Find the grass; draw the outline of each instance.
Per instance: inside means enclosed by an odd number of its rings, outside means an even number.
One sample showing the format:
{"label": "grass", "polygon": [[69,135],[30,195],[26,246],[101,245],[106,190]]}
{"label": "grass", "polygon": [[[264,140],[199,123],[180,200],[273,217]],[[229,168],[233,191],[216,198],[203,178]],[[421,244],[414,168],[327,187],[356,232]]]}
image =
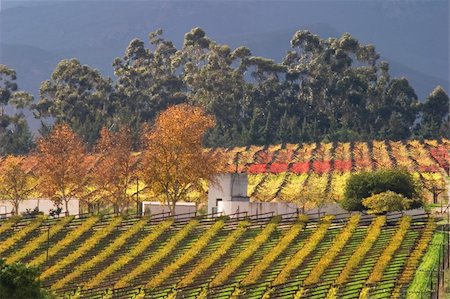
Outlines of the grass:
{"label": "grass", "polygon": [[427,252],[423,258],[421,263],[415,274],[414,278],[407,291],[407,298],[415,299],[418,298],[425,298],[422,296],[426,296],[430,290],[430,279],[434,279],[433,278],[430,272],[438,265],[441,246],[444,240],[444,236],[441,232],[436,232],[434,236]]}

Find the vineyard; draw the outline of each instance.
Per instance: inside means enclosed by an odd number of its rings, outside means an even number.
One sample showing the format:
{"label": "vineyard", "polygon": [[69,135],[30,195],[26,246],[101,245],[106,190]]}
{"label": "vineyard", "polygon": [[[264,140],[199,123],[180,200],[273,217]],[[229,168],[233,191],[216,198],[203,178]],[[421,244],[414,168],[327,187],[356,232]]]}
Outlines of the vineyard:
{"label": "vineyard", "polygon": [[427,140],[423,142],[415,140],[403,141],[382,141],[343,143],[327,143],[293,144],[266,146],[253,146],[217,150],[224,153],[228,172],[247,172],[249,176],[248,196],[254,200],[267,201],[289,199],[308,190],[315,190],[324,194],[329,194],[333,200],[342,199],[345,183],[352,172],[365,171],[396,167],[404,167],[408,170],[423,183],[444,181],[445,176],[449,173],[450,161],[449,155],[450,147],[450,140],[443,139],[439,140]]}
{"label": "vineyard", "polygon": [[400,213],[386,216],[356,215],[346,215],[327,216],[314,220],[304,216],[295,214],[278,217],[234,219],[220,218],[210,219],[202,217],[173,219],[155,215],[151,218],[131,216],[92,216],[85,218],[66,217],[59,219],[44,218],[26,219],[11,218],[0,222],[0,256],[9,263],[18,261],[41,267],[41,280],[45,285],[66,298],[329,298],[420,298],[414,287],[426,292],[421,278],[418,283],[411,283],[426,251],[439,245],[432,240],[436,225],[434,220],[426,215],[404,216]]}

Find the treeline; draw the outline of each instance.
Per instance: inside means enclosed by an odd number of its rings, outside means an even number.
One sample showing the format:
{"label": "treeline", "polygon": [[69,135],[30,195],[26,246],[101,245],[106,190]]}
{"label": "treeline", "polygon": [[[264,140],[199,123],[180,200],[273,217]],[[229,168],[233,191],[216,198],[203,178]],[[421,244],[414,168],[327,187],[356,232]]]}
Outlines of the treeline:
{"label": "treeline", "polygon": [[[50,78],[40,85],[40,99],[33,106],[28,94],[14,92],[14,72],[4,66],[0,75],[4,82],[1,97],[1,106],[10,104],[19,108],[30,107],[42,123],[41,134],[45,135],[51,128],[51,122],[66,123],[90,144],[95,144],[102,126],[112,129],[125,125],[132,128],[133,138],[137,147],[142,123],[152,123],[156,115],[171,105],[183,103],[200,106],[216,117],[216,126],[207,134],[206,143],[210,146],[232,146],[256,144],[294,143],[316,141],[346,141],[380,139],[436,138],[449,136],[449,97],[441,87],[436,87],[424,101],[420,101],[406,78],[392,78],[389,73],[389,65],[381,60],[373,45],[364,45],[347,33],[338,38],[323,39],[305,30],[297,31],[291,39],[291,47],[280,64],[263,57],[253,56],[251,50],[246,47],[231,48],[211,40],[201,28],[194,28],[185,35],[182,48],[178,49],[173,42],[164,38],[161,30],[149,33],[149,45],[137,38],[131,41],[123,56],[115,59],[113,63],[115,78],[106,78],[98,71],[74,59],[60,61]],[[6,119],[2,109],[0,127],[3,153],[20,152],[31,146],[31,137],[20,115]]]}

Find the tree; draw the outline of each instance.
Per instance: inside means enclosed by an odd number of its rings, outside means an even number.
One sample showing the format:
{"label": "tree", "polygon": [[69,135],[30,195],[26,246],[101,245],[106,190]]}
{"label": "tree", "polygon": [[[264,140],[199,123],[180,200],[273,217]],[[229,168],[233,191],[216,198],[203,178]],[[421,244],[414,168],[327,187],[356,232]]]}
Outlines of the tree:
{"label": "tree", "polygon": [[142,177],[148,188],[157,198],[168,205],[173,216],[175,212],[175,206],[178,201],[189,199],[188,194],[191,190],[201,192],[202,188],[202,180],[208,180],[210,184],[215,182],[215,175],[222,170],[222,163],[219,155],[212,151],[205,151],[202,144],[206,131],[214,126],[214,119],[210,116],[205,115],[204,111],[200,108],[183,104],[168,108],[157,117],[154,126],[146,136],[146,147],[143,152]]}
{"label": "tree", "polygon": [[136,145],[140,140],[140,133],[141,125],[146,122],[152,122],[158,113],[162,111],[171,105],[178,104],[185,101],[184,87],[175,67],[174,56],[177,50],[171,41],[166,40],[162,38],[163,30],[158,30],[149,34],[149,41],[153,48],[151,49],[146,48],[144,42],[138,39],[133,39],[128,46],[123,57],[116,58],[113,64],[115,74],[117,77],[114,96],[118,114],[117,118],[120,123],[130,128],[133,135],[133,141]]}
{"label": "tree", "polygon": [[89,173],[91,169],[87,162],[85,146],[79,136],[66,124],[60,124],[55,126],[52,132],[45,138],[41,138],[38,142],[36,157],[37,161],[36,169],[41,181],[39,189],[43,196],[51,199],[57,206],[64,202],[66,215],[69,215],[68,205],[69,201],[75,198],[82,198],[89,181]]}
{"label": "tree", "polygon": [[31,132],[26,119],[23,114],[17,114],[10,117],[9,125],[0,139],[1,146],[0,150],[0,154],[5,155],[11,154],[16,155],[24,155],[29,153],[35,146],[35,144],[33,140],[33,136]]}
{"label": "tree", "polygon": [[111,98],[112,88],[112,83],[110,79],[105,79],[98,70],[93,69],[86,65],[81,65],[79,61],[75,59],[63,60],[59,62],[51,76],[51,79],[43,82],[40,87],[40,99],[38,103],[32,107],[35,109],[35,116],[42,119],[52,117],[58,123],[66,123],[90,145],[94,144],[98,137],[102,127],[109,126],[114,122],[112,116],[115,109]]}
{"label": "tree", "polygon": [[445,136],[450,136],[449,119],[449,106],[450,101],[448,96],[444,89],[440,86],[437,86],[430,94],[425,102],[421,105],[422,115],[422,119],[420,125],[420,136],[424,138],[437,138]]}
{"label": "tree", "polygon": [[[27,154],[33,145],[32,135],[31,135],[23,110],[29,107],[33,100],[33,96],[27,92],[19,91],[16,81],[16,72],[5,65],[0,64],[0,155],[16,154]],[[14,109],[14,113],[7,114],[5,108],[9,106]]]}
{"label": "tree", "polygon": [[433,197],[433,203],[436,204],[438,203],[438,195],[446,191],[446,183],[443,177],[438,173],[431,173],[425,174],[419,173],[423,188],[431,193]]}
{"label": "tree", "polygon": [[39,273],[38,268],[28,266],[21,263],[15,263],[8,266],[3,259],[0,259],[0,299],[19,299],[26,298],[45,299],[56,298],[53,295],[43,288],[39,279]]}
{"label": "tree", "polygon": [[411,200],[400,194],[391,191],[381,192],[382,193],[375,194],[362,200],[363,205],[368,209],[368,214],[384,214],[388,212],[391,212],[407,210],[411,207]]}
{"label": "tree", "polygon": [[194,105],[201,106],[206,112],[215,116],[216,123],[215,128],[207,133],[207,141],[209,145],[216,145],[225,146],[232,145],[242,132],[245,120],[248,116],[248,102],[245,96],[247,85],[244,79],[244,75],[247,68],[246,63],[251,53],[247,47],[239,47],[233,50],[228,45],[221,45],[211,40],[201,28],[197,27],[188,32],[185,36],[182,50],[176,53],[174,60],[182,70],[182,78],[187,90],[188,102]]}
{"label": "tree", "polygon": [[105,128],[101,129],[100,138],[96,146],[96,154],[98,159],[92,173],[92,184],[97,193],[96,197],[106,200],[113,204],[115,213],[121,212],[125,206],[131,202],[133,195],[128,192],[131,186],[135,184],[137,163],[138,161],[137,156],[132,154],[132,150],[133,142],[131,132],[128,128],[124,127],[117,132],[111,132]]}
{"label": "tree", "polygon": [[388,191],[391,191],[400,194],[411,201],[411,208],[417,208],[423,205],[422,198],[422,191],[420,186],[407,170],[400,168],[398,169],[384,169],[371,172],[364,172],[353,174],[350,177],[347,182],[344,194],[344,198],[341,202],[342,207],[347,210],[356,211],[361,211],[365,209],[362,203],[362,200],[376,194]]}
{"label": "tree", "polygon": [[33,166],[30,162],[31,158],[26,159],[26,158],[18,156],[8,156],[1,161],[0,162],[0,197],[5,200],[9,201],[13,205],[14,209],[15,215],[19,215],[19,204],[32,197],[36,190],[38,184],[37,180],[32,171]]}

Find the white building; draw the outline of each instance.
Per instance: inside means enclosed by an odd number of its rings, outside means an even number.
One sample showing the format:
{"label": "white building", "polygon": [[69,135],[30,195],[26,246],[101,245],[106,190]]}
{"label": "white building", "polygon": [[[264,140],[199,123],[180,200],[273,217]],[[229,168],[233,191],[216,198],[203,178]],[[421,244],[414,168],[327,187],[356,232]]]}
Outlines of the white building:
{"label": "white building", "polygon": [[[32,211],[37,207],[39,211],[45,214],[49,214],[50,210],[56,210],[57,208],[51,200],[47,199],[30,199],[24,201],[19,204],[19,214],[24,213],[28,210]],[[12,204],[8,201],[0,200],[0,215],[10,215],[14,209]],[[68,207],[70,215],[75,215],[79,214],[80,209],[79,208],[79,199],[73,199],[69,201]],[[62,210],[61,215],[65,215],[65,204],[61,205]]]}
{"label": "white building", "polygon": [[[246,212],[249,215],[258,215],[266,213],[272,213],[275,215],[294,213],[298,212],[297,204],[285,202],[251,202],[247,195],[248,183],[248,175],[245,173],[240,174],[236,173],[219,174],[216,185],[210,184],[208,194],[208,214],[229,215]],[[336,204],[331,204],[319,210],[321,213],[336,214],[345,213],[346,211]],[[306,211],[310,214],[314,214],[320,212],[316,209]]]}
{"label": "white building", "polygon": [[[165,204],[161,202],[157,201],[143,201],[142,204],[142,211],[143,211],[145,215],[151,215],[163,213],[169,213],[170,211],[169,207]],[[194,215],[196,211],[196,207],[195,203],[191,202],[177,202],[175,206],[175,215],[186,215],[190,214]]]}

